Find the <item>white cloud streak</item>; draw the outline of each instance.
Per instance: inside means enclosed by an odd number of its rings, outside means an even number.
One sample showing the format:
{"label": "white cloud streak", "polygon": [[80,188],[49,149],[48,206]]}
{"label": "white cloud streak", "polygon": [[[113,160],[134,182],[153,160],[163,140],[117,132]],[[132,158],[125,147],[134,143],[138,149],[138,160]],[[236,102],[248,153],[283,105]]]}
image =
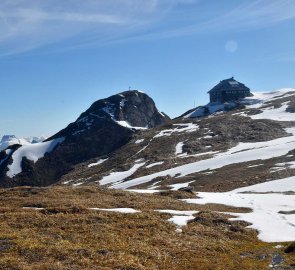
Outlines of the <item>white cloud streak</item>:
{"label": "white cloud streak", "polygon": [[[70,47],[79,45],[100,44],[111,42],[128,42],[142,40],[160,39],[205,33],[213,33],[217,31],[228,31],[260,28],[295,18],[295,0],[265,0],[245,1],[243,5],[237,5],[227,10],[218,10],[215,1],[211,0],[94,0],[12,0],[0,0],[0,55],[14,54],[28,51],[52,44],[56,44],[68,41],[60,47]],[[198,11],[198,6],[207,5],[206,14],[201,15]],[[189,15],[187,20],[181,12],[182,8]],[[178,21],[182,22],[180,27]]]}

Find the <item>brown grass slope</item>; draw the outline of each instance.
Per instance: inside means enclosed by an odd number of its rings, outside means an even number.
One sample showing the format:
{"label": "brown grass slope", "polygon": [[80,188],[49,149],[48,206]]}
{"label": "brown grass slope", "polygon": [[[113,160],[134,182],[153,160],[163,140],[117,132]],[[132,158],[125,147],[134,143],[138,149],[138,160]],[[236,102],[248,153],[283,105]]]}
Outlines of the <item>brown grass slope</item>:
{"label": "brown grass slope", "polygon": [[[186,269],[267,269],[274,254],[281,254],[284,258],[285,269],[290,269],[295,263],[294,254],[283,254],[283,249],[274,249],[275,244],[269,244],[258,241],[255,231],[246,229],[244,222],[230,222],[226,219],[228,216],[211,212],[211,210],[226,211],[235,211],[235,209],[222,206],[206,206],[188,205],[169,196],[159,195],[144,195],[91,187],[72,188],[68,187],[36,188],[23,187],[5,190],[1,190],[0,203],[0,269],[32,270],[119,269],[123,270]],[[155,209],[196,210],[202,211],[196,217],[181,233],[176,233],[176,226],[166,220],[172,216],[152,211]],[[90,207],[132,207],[142,211],[135,214],[124,214],[89,210]],[[30,209],[22,207],[32,207],[45,208],[41,210]],[[180,193],[180,197],[188,197]]]}

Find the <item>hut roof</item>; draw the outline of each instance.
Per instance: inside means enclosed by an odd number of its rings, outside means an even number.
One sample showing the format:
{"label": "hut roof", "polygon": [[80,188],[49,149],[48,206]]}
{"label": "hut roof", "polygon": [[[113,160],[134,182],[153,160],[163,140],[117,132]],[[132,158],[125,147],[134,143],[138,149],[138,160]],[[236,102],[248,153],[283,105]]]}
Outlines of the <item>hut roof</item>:
{"label": "hut roof", "polygon": [[223,80],[211,89],[208,93],[211,93],[215,91],[234,90],[232,91],[245,90],[250,90],[249,88],[244,85],[244,84],[239,82],[234,79],[234,77],[231,77],[231,78]]}

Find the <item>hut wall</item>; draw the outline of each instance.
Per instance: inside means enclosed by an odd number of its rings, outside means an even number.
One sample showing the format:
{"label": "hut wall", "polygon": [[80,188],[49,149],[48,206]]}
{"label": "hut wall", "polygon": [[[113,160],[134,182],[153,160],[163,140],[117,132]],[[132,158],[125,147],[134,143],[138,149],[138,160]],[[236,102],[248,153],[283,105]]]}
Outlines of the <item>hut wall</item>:
{"label": "hut wall", "polygon": [[224,91],[215,91],[211,93],[210,94],[210,102],[221,102],[236,101],[243,98],[251,96],[251,94],[249,90],[226,90]]}

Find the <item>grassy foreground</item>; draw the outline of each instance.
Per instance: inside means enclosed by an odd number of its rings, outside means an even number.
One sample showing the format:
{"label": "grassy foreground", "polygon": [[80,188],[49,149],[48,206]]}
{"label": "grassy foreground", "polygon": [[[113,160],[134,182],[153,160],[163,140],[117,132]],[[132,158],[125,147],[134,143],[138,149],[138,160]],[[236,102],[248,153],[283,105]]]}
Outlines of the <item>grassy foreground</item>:
{"label": "grassy foreground", "polygon": [[[0,269],[29,269],[56,270],[67,269],[72,270],[79,269],[120,269],[124,270],[147,269],[202,269],[268,269],[273,253],[282,253],[282,249],[274,249],[275,244],[269,244],[258,241],[256,231],[246,229],[244,222],[228,222],[227,216],[211,212],[211,210],[226,211],[235,211],[227,207],[214,205],[208,206],[189,205],[176,199],[189,196],[185,193],[167,193],[156,195],[146,195],[92,187],[61,187],[39,188],[22,187],[12,189],[0,190]],[[176,232],[176,226],[168,221],[171,215],[158,213],[154,209],[194,210],[202,211],[180,232]],[[142,211],[135,214],[127,214],[89,210],[90,207],[105,208],[129,207]],[[284,255],[286,265],[295,264],[294,255]],[[23,207],[31,207],[44,208],[38,210]]]}

